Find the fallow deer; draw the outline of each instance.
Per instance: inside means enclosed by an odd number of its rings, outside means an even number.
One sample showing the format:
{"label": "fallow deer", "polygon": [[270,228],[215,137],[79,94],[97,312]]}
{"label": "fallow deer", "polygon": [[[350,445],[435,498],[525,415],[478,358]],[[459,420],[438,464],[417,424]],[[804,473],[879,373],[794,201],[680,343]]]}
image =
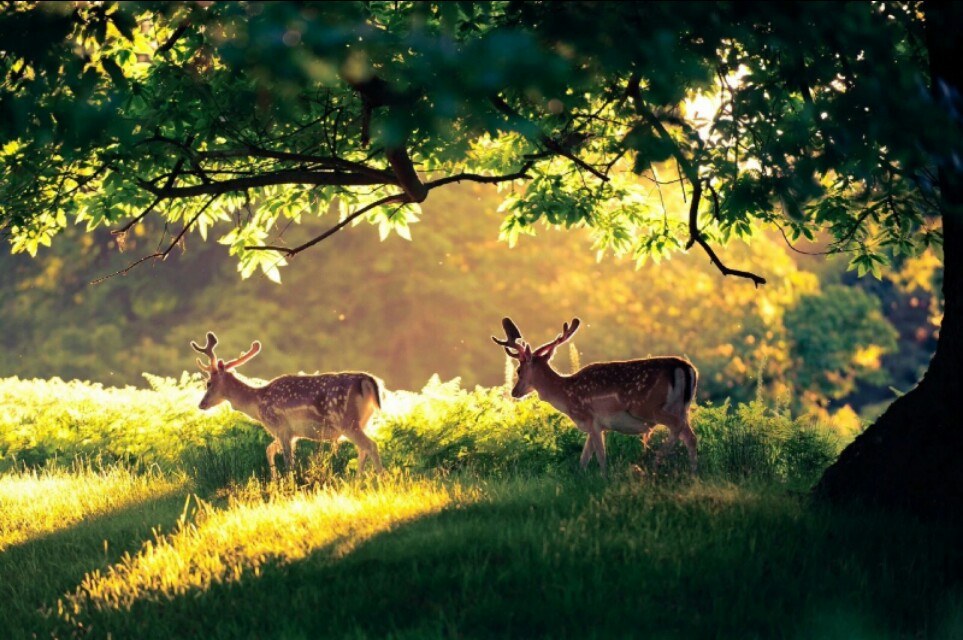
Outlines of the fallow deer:
{"label": "fallow deer", "polygon": [[687,359],[671,356],[590,364],[571,375],[561,375],[549,364],[557,347],[571,339],[581,325],[578,317],[563,326],[563,332],[553,340],[533,350],[522,338],[520,331],[509,317],[502,321],[507,340],[492,338],[511,357],[518,360],[517,381],[511,395],[518,399],[536,390],[541,399],[571,418],[579,429],[588,434],[580,459],[581,467],[585,470],[593,455],[597,458],[602,475],[606,473],[605,431],[641,435],[646,446],[654,426],[661,423],[669,429],[669,438],[656,457],[656,469],[674,443],[680,438],[688,450],[690,468],[693,473],[697,470],[696,437],[689,422],[689,410],[694,397],[698,378],[697,370]]}
{"label": "fallow deer", "polygon": [[191,347],[209,358],[207,365],[198,357],[197,364],[208,376],[206,393],[199,404],[199,409],[206,410],[226,401],[230,402],[233,409],[240,411],[262,424],[275,439],[265,450],[273,479],[277,477],[275,458],[281,451],[287,469],[292,469],[296,442],[300,439],[337,441],[342,435],[355,444],[358,450],[357,472],[360,477],[368,455],[372,458],[378,471],[382,471],[382,465],[376,444],[363,432],[375,409],[381,406],[378,382],[368,373],[332,373],[317,375],[286,375],[275,378],[264,386],[254,387],[239,379],[232,371],[258,354],[262,345],[257,341],[253,342],[250,350],[233,360],[226,362],[215,357],[214,348],[218,341],[214,333],[207,332],[207,344],[203,347],[192,341]]}

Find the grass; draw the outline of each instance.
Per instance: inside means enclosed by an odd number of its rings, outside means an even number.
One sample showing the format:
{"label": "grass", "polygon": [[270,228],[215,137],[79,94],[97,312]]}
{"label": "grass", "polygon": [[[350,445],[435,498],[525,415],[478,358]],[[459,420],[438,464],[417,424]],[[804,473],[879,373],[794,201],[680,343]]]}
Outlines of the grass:
{"label": "grass", "polygon": [[[423,394],[391,395],[376,433],[390,472],[353,480],[351,446],[342,446],[337,456],[304,454],[300,469],[273,483],[264,478],[263,446],[226,412],[206,416],[208,430],[192,423],[180,400],[193,399],[181,386],[142,397],[154,409],[127,423],[116,403],[130,397],[121,390],[77,388],[79,401],[57,384],[16,382],[25,402],[44,398],[52,384],[63,393],[63,406],[0,416],[0,443],[7,443],[8,470],[0,475],[0,629],[9,638],[441,638],[445,637],[860,638],[963,638],[963,551],[958,530],[889,513],[812,505],[802,487],[830,461],[840,443],[816,424],[759,403],[701,408],[695,418],[704,468],[701,476],[633,474],[629,464],[650,458],[634,438],[610,438],[613,474],[607,479],[575,469],[582,438],[550,411],[536,402],[511,403],[497,390],[466,391],[437,381]],[[121,439],[107,460],[64,465],[99,424]],[[56,417],[94,393],[110,394],[115,403],[105,417],[90,403],[82,428],[72,430]],[[55,437],[64,447],[40,466],[25,466],[23,460],[39,454]],[[166,442],[179,428],[189,435],[188,444]],[[184,416],[180,428],[162,424],[171,414]],[[31,432],[38,447],[26,448],[24,434]]]}
{"label": "grass", "polygon": [[171,529],[182,514],[187,480],[152,474],[135,473],[121,465],[99,470],[89,466],[75,465],[67,470],[23,471],[0,474],[0,627],[7,638],[29,638],[51,627],[41,608],[77,585],[89,571],[107,568],[129,553],[137,553],[145,541],[162,531]]}
{"label": "grass", "polygon": [[[151,519],[124,507],[91,521],[97,533],[75,523],[30,541],[30,556],[56,575],[43,575],[6,560],[14,545],[1,554],[3,583],[18,575],[17,594],[0,602],[0,623],[16,637],[193,637],[216,638],[271,637],[770,637],[817,638],[959,637],[963,631],[963,557],[955,531],[882,513],[826,510],[785,492],[717,482],[645,483],[628,474],[606,480],[591,476],[565,474],[544,476],[416,478],[400,475],[307,490],[252,482],[218,506],[192,498],[186,518],[180,498],[152,512],[167,518],[165,531],[135,525]],[[84,548],[75,557],[85,575],[75,568],[64,580],[59,566],[64,549]],[[95,542],[100,533],[132,552],[108,559]]]}

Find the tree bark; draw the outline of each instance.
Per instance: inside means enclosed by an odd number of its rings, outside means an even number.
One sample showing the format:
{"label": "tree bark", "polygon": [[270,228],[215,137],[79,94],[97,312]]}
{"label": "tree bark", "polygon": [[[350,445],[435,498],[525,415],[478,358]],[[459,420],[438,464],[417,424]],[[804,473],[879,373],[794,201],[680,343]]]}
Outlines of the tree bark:
{"label": "tree bark", "polygon": [[[917,387],[895,401],[882,416],[852,443],[826,472],[814,489],[816,495],[834,502],[857,501],[908,510],[929,517],[963,519],[963,176],[958,163],[949,158],[939,169],[944,243],[943,316],[937,348],[927,372]],[[926,37],[934,96],[942,100],[948,94],[958,100],[963,93],[963,44],[957,31],[963,12],[960,4],[927,2],[926,7]]]}

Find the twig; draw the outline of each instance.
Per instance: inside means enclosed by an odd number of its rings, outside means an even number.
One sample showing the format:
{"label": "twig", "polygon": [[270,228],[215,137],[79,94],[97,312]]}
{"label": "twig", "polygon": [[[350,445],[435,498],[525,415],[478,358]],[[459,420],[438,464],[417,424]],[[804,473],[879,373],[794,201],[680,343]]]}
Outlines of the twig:
{"label": "twig", "polygon": [[297,170],[282,170],[271,173],[180,187],[161,188],[145,180],[138,180],[139,186],[155,195],[165,198],[184,198],[205,195],[220,195],[229,192],[268,186],[291,184],[306,184],[322,186],[353,186],[397,184],[396,180],[387,176],[375,176],[352,172]]}
{"label": "twig", "polygon": [[343,220],[318,236],[294,248],[280,246],[266,245],[246,246],[245,249],[252,250],[266,250],[275,251],[283,254],[287,257],[291,257],[319,243],[339,231],[360,216],[377,207],[391,203],[399,203],[404,204],[410,202],[404,192],[384,197],[365,206],[348,216]]}
{"label": "twig", "polygon": [[[358,217],[377,207],[392,203],[407,204],[413,202],[406,193],[398,193],[387,196],[368,204],[318,236],[296,247],[287,247],[275,245],[261,245],[245,246],[249,250],[263,250],[279,252],[287,257],[291,257],[319,243],[338,232]],[[531,178],[526,173],[533,163],[526,163],[517,172],[495,176],[488,176],[465,173],[448,176],[424,183],[424,187],[427,192],[450,183],[466,180],[481,183],[489,184],[526,178]]]}
{"label": "twig", "polygon": [[187,232],[196,222],[199,218],[206,210],[218,197],[212,196],[195,214],[184,226],[178,234],[164,250],[153,253],[143,257],[132,263],[123,269],[92,281],[88,284],[95,285],[118,275],[125,275],[137,266],[149,260],[156,259],[165,260],[174,248],[181,240]]}
{"label": "twig", "polygon": [[163,54],[170,50],[183,35],[191,25],[190,20],[186,20],[181,23],[164,43],[156,50],[155,54]]}
{"label": "twig", "polygon": [[[589,172],[596,177],[604,182],[611,180],[607,175],[578,157],[570,151],[564,148],[560,142],[544,134],[539,134],[538,141],[554,154],[562,156],[568,159],[579,167]],[[496,95],[490,97],[490,100],[497,110],[511,119],[524,121],[526,119],[519,114],[500,96]]]}

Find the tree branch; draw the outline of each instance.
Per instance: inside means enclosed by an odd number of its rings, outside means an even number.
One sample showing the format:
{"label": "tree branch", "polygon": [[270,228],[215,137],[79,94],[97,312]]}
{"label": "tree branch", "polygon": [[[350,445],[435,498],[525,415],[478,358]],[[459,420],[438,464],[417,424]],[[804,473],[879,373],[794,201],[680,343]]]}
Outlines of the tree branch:
{"label": "tree branch", "polygon": [[386,204],[397,203],[405,204],[411,202],[405,193],[399,193],[384,197],[363,207],[318,236],[294,248],[270,245],[252,246],[246,246],[245,249],[252,250],[269,250],[281,253],[287,257],[291,257],[319,243],[339,231],[360,216],[375,208]]}
{"label": "tree branch", "polygon": [[199,218],[217,198],[216,194],[210,198],[195,214],[184,226],[174,239],[163,251],[159,251],[140,258],[123,269],[92,281],[88,284],[95,285],[118,275],[125,275],[137,266],[149,260],[156,259],[165,260]]}
{"label": "tree branch", "polygon": [[488,176],[470,173],[463,173],[445,177],[428,182],[425,186],[429,190],[455,182],[468,181],[485,184],[494,184],[502,182],[532,178],[526,173],[535,164],[531,162],[527,162],[515,173],[493,176]]}
{"label": "tree branch", "polygon": [[165,53],[173,48],[173,47],[191,25],[190,20],[186,20],[181,23],[164,43],[156,50],[155,55]]}
{"label": "tree branch", "polygon": [[269,159],[307,164],[315,164],[359,173],[386,180],[390,183],[394,182],[393,174],[386,171],[336,157],[328,156],[317,156],[309,154],[275,151],[252,146],[242,149],[234,149],[211,151],[198,154],[198,160],[217,159],[225,159],[249,157]]}
{"label": "tree branch", "polygon": [[[338,232],[358,217],[377,207],[392,203],[405,204],[413,202],[406,193],[399,193],[386,196],[363,207],[318,236],[296,247],[287,247],[275,245],[268,245],[246,246],[247,250],[266,250],[275,251],[283,254],[287,257],[291,257],[319,243]],[[456,182],[469,181],[486,184],[491,184],[531,177],[525,172],[533,166],[530,162],[523,165],[517,172],[495,176],[486,176],[478,174],[462,173],[437,179],[424,184],[426,194],[433,189]]]}
{"label": "tree branch", "polygon": [[[544,147],[554,154],[564,157],[604,182],[610,181],[607,175],[578,157],[557,140],[545,134],[540,134],[538,140]],[[489,99],[497,110],[508,117],[511,120],[524,120],[524,118],[519,114],[500,96],[496,94]]]}
{"label": "tree branch", "polygon": [[353,172],[327,172],[304,170],[282,170],[273,173],[186,186],[180,187],[158,187],[147,180],[138,180],[139,187],[165,199],[194,197],[202,195],[221,195],[225,193],[267,186],[290,184],[307,184],[321,186],[356,186],[397,184],[396,180],[390,176],[375,176]]}
{"label": "tree branch", "polygon": [[689,224],[690,238],[686,246],[687,250],[694,243],[699,244],[708,256],[710,260],[724,276],[732,276],[750,279],[758,289],[759,285],[766,284],[766,279],[751,272],[729,268],[725,265],[705,239],[697,225],[698,211],[702,193],[702,185],[697,181],[693,186],[693,191],[689,214]]}
{"label": "tree branch", "polygon": [[[145,210],[122,227],[111,232],[112,235],[125,235],[127,231],[139,222],[151,212],[165,197],[158,195],[155,199]],[[170,188],[173,184],[180,172],[185,160],[183,157],[178,160],[169,177],[165,188]]]}
{"label": "tree branch", "polygon": [[407,150],[402,146],[386,149],[385,154],[395,176],[395,183],[403,189],[410,202],[422,202],[427,198],[428,190],[417,174]]}

